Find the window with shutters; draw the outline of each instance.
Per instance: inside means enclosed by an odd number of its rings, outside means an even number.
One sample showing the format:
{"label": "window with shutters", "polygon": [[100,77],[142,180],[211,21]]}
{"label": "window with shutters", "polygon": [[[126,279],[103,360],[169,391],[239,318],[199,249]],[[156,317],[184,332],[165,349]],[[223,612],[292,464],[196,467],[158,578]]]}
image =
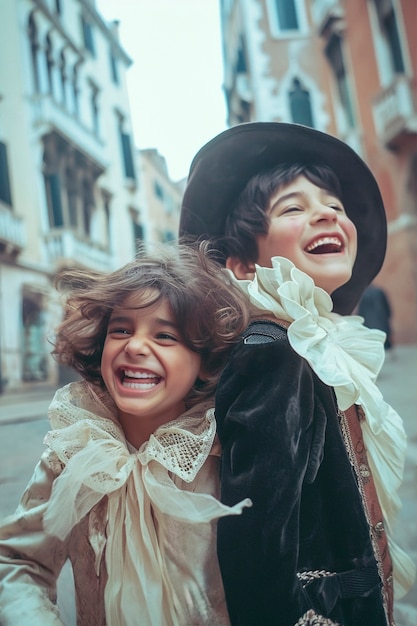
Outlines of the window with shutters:
{"label": "window with shutters", "polygon": [[121,149],[123,168],[124,173],[126,177],[136,181],[136,170],[133,155],[133,151],[131,143],[131,138],[130,134],[125,131],[124,126],[125,120],[123,114],[120,112],[116,112],[119,136],[120,138]]}
{"label": "window with shutters", "polygon": [[0,142],[0,201],[7,205],[11,207],[12,203],[10,183],[8,162],[7,147],[3,142]]}
{"label": "window with shutters", "polygon": [[302,86],[300,79],[294,78],[292,87],[289,93],[289,99],[292,122],[305,125],[310,127],[314,127],[312,110],[309,91]]}
{"label": "window with shutters", "polygon": [[392,0],[374,0],[381,31],[385,39],[386,44],[388,48],[392,66],[395,73],[404,73],[405,69],[404,59],[402,50],[397,18]]}
{"label": "window with shutters", "polygon": [[83,16],[81,18],[81,24],[84,44],[85,48],[95,57],[95,46],[93,32],[93,27],[91,23]]}
{"label": "window with shutters", "polygon": [[308,23],[306,13],[305,0],[268,0],[268,10],[271,35],[278,38],[297,35],[305,32],[308,28]]}
{"label": "window with shutters", "polygon": [[333,35],[330,39],[325,49],[326,55],[330,63],[335,79],[340,104],[343,110],[347,127],[353,128],[355,124],[350,88],[349,78],[347,73],[343,54],[342,41],[339,35]]}

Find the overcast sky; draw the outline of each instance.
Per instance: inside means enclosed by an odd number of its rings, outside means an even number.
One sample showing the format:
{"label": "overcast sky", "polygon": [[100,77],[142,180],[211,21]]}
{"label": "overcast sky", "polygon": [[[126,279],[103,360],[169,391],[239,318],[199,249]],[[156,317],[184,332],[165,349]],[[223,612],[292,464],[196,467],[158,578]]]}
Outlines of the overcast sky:
{"label": "overcast sky", "polygon": [[106,21],[120,20],[119,34],[122,45],[134,62],[127,73],[130,102],[136,145],[141,148],[156,148],[166,159],[171,179],[178,180],[187,176],[192,157],[204,143],[226,128],[226,110],[222,87],[223,77],[219,16],[219,0],[96,0],[97,8]]}

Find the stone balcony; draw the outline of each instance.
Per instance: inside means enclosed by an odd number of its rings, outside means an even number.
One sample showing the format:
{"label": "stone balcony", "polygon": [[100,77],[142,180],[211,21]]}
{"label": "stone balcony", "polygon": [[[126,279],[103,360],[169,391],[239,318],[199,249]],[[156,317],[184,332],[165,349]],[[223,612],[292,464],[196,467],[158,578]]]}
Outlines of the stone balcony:
{"label": "stone balcony", "polygon": [[38,96],[34,99],[33,106],[34,126],[37,130],[40,137],[47,135],[52,132],[56,132],[60,135],[65,138],[67,142],[83,153],[96,163],[100,171],[104,171],[108,164],[105,146],[101,140],[97,137],[81,122],[72,115],[67,112],[62,106],[57,103],[48,94]]}
{"label": "stone balcony", "polygon": [[16,216],[10,208],[3,207],[0,202],[0,252],[13,256],[19,253],[26,246],[26,240],[24,224],[22,218]]}
{"label": "stone balcony", "polygon": [[376,129],[380,141],[390,149],[395,149],[404,138],[412,134],[417,135],[417,107],[413,97],[412,88],[409,79],[403,75],[397,75],[390,85],[381,91],[374,100],[373,105],[373,116]]}
{"label": "stone balcony", "polygon": [[73,232],[69,230],[56,230],[51,231],[45,236],[45,240],[48,262],[56,271],[63,267],[80,267],[98,271],[113,271],[114,259],[110,252],[95,242],[82,239]]}

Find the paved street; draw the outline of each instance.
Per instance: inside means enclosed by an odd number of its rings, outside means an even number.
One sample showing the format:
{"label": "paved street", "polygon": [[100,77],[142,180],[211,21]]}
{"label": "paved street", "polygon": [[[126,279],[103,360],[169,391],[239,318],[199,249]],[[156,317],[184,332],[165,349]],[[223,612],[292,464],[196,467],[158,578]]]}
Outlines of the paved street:
{"label": "paved street", "polygon": [[[43,448],[43,438],[48,427],[46,416],[47,409],[52,393],[34,394],[27,398],[0,397],[0,516],[13,512]],[[403,506],[396,529],[396,534],[402,547],[411,555],[417,564],[417,380],[417,345],[396,347],[393,354],[389,355],[379,379],[379,385],[386,399],[403,417],[408,437],[408,449],[404,481],[401,491]],[[417,583],[406,597],[396,604],[397,626],[415,626],[417,622]],[[73,626],[73,612],[70,579],[67,571],[62,578],[60,598],[67,626]]]}

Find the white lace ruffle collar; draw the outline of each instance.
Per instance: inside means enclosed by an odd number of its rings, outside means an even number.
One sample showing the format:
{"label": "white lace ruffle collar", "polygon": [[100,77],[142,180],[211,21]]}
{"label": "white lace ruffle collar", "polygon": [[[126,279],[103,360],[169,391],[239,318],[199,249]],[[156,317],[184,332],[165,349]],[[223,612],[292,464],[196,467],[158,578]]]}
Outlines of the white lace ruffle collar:
{"label": "white lace ruffle collar", "polygon": [[339,408],[345,410],[354,404],[362,405],[366,418],[361,424],[370,464],[387,529],[393,563],[397,597],[401,597],[411,586],[414,575],[414,566],[409,558],[392,540],[393,521],[400,506],[398,491],[402,481],[406,448],[406,437],[401,418],[384,400],[380,391],[375,383],[384,361],[384,348],[385,332],[366,328],[360,316],[341,316],[332,312],[333,304],[330,296],[323,289],[316,287],[312,278],[295,267],[291,261],[282,257],[273,257],[271,269],[256,265],[254,280],[237,280],[231,272],[226,270],[232,279],[248,296],[250,300],[257,308],[273,313],[276,318],[290,322],[287,332],[289,342],[294,350],[308,362],[313,370],[324,383],[334,388]]}
{"label": "white lace ruffle collar", "polygon": [[145,597],[159,598],[149,606],[141,607],[141,622],[146,626],[179,626],[168,575],[161,552],[155,526],[154,516],[168,515],[186,523],[207,523],[222,516],[239,513],[252,503],[247,499],[232,507],[225,506],[216,498],[209,494],[180,489],[174,482],[172,474],[189,483],[193,481],[209,455],[215,438],[216,427],[212,405],[206,403],[193,408],[179,418],[160,427],[138,451],[130,452],[122,430],[115,416],[114,406],[107,392],[97,392],[85,382],[72,383],[57,391],[49,409],[49,417],[53,430],[46,435],[45,442],[57,455],[64,467],[62,473],[56,478],[44,518],[44,527],[47,533],[64,539],[72,529],[104,496],[108,497],[106,564],[108,579],[105,590],[106,621],[114,626],[134,626],[137,622],[137,606],[131,602],[130,591],[133,587]]}

